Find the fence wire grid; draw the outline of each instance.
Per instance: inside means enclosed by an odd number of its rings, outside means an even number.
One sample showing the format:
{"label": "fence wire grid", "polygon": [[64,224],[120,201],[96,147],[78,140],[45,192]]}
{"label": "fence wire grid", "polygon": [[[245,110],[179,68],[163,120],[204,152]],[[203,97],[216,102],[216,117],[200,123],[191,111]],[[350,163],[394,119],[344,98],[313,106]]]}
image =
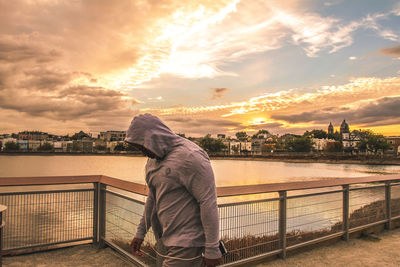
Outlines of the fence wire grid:
{"label": "fence wire grid", "polygon": [[277,250],[279,249],[279,237],[278,233],[279,217],[279,199],[272,200],[253,201],[245,203],[219,204],[220,228],[220,234],[226,245],[228,252],[224,259],[224,263],[232,262],[261,254]]}
{"label": "fence wire grid", "polygon": [[82,189],[74,191],[60,191],[12,193],[0,193],[0,204],[7,206],[7,210],[4,212],[3,217],[5,224],[3,231],[3,250],[23,249],[31,247],[46,246],[52,244],[90,239],[93,237],[93,189]]}
{"label": "fence wire grid", "polygon": [[349,224],[350,228],[354,228],[360,226],[369,224],[385,220],[386,216],[385,188],[383,184],[379,186],[375,186],[356,188],[351,188],[349,194],[350,198],[349,203],[350,211]]}
{"label": "fence wire grid", "polygon": [[290,246],[294,245],[317,238],[340,232],[342,229],[343,208],[342,201],[342,193],[340,192],[329,193],[328,191],[320,194],[309,196],[303,196],[289,197],[287,201],[287,245]]}

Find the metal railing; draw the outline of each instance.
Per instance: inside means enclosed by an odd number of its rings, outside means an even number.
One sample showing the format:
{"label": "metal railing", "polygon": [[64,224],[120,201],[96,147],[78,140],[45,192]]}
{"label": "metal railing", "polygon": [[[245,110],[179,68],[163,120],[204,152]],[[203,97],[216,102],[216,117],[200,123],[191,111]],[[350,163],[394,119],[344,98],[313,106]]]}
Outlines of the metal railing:
{"label": "metal railing", "polygon": [[[258,260],[275,255],[285,258],[288,251],[331,239],[340,238],[348,240],[350,234],[378,225],[384,225],[386,229],[391,229],[394,222],[400,219],[400,175],[355,178],[243,186],[221,187],[217,188],[218,204],[220,219],[220,234],[226,245],[229,252],[224,258],[224,266],[233,266]],[[144,210],[144,205],[148,191],[146,186],[105,176],[72,176],[70,177],[42,177],[0,178],[0,204],[9,207],[3,214],[3,218],[6,223],[3,229],[3,252],[8,253],[21,250],[25,251],[44,250],[50,247],[68,245],[79,243],[93,243],[101,247],[107,245],[112,247],[139,266],[153,265],[155,261],[155,253],[152,247],[156,244],[152,234],[148,234],[142,247],[144,253],[142,257],[134,256],[130,253],[129,245]]]}
{"label": "metal railing", "polygon": [[0,267],[2,266],[2,253],[3,255],[2,250],[2,228],[4,227],[3,218],[3,213],[7,208],[6,206],[2,205],[0,205]]}

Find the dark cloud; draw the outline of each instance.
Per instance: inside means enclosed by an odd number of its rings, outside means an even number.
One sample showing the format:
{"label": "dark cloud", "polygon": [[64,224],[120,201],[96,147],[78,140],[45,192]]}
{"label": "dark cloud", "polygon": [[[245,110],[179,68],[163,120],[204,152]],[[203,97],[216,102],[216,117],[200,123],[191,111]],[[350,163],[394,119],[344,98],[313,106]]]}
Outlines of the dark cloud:
{"label": "dark cloud", "polygon": [[101,87],[81,86],[73,86],[62,90],[59,94],[59,97],[64,97],[71,96],[80,97],[78,96],[85,97],[98,97],[96,98],[107,97],[111,98],[115,97],[117,98],[121,97],[126,96],[126,95],[120,92],[112,90],[107,90]]}
{"label": "dark cloud", "polygon": [[400,45],[397,46],[388,48],[381,49],[380,52],[386,55],[393,56],[400,56]]}
{"label": "dark cloud", "polygon": [[66,88],[52,94],[42,94],[38,91],[33,92],[29,90],[19,90],[19,94],[15,95],[11,94],[12,90],[4,90],[0,92],[0,106],[4,109],[14,110],[26,114],[30,116],[47,118],[64,121],[78,119],[84,117],[96,116],[100,114],[103,116],[116,111],[121,112],[125,112],[131,108],[132,104],[138,103],[134,99],[128,98],[125,94],[100,87],[80,86]]}
{"label": "dark cloud", "polygon": [[284,125],[281,123],[264,123],[266,124],[253,125],[248,128],[250,128],[258,131],[259,130],[266,129],[266,130],[278,128],[282,127]]}
{"label": "dark cloud", "polygon": [[209,133],[214,135],[220,133],[226,133],[228,130],[233,131],[238,131],[246,127],[239,122],[238,122],[223,118],[212,119],[178,115],[172,116],[165,116],[161,117],[164,122],[174,131],[180,133],[184,133],[188,136],[203,136]]}
{"label": "dark cloud", "polygon": [[34,45],[28,43],[24,44],[19,43],[9,38],[3,38],[2,40],[0,35],[0,62],[9,62],[13,63],[22,61],[33,60],[39,63],[46,63],[55,60],[61,56],[61,52],[54,49],[49,49],[47,50]]}
{"label": "dark cloud", "polygon": [[228,91],[230,90],[227,88],[211,88],[212,92],[212,99],[215,99],[222,98],[224,94]]}
{"label": "dark cloud", "polygon": [[238,128],[242,126],[242,124],[241,123],[225,119],[219,119],[197,118],[193,118],[185,116],[181,117],[167,117],[164,119],[168,122],[173,122],[181,124],[186,127],[234,127]]}
{"label": "dark cloud", "polygon": [[24,88],[28,88],[32,90],[53,91],[57,89],[61,86],[67,85],[72,79],[74,75],[70,73],[66,73],[58,72],[50,70],[43,68],[34,68],[36,69],[29,70],[24,72],[25,79],[21,80],[17,87]]}
{"label": "dark cloud", "polygon": [[316,110],[308,112],[303,112],[299,114],[285,115],[273,115],[272,118],[278,120],[283,120],[292,123],[312,122],[315,123],[326,123],[330,121],[337,121],[344,118],[353,123],[367,125],[387,125],[395,123],[400,123],[400,97],[385,97],[374,101],[372,101],[359,107],[354,109],[344,108],[336,108],[328,112],[326,111],[320,111]]}

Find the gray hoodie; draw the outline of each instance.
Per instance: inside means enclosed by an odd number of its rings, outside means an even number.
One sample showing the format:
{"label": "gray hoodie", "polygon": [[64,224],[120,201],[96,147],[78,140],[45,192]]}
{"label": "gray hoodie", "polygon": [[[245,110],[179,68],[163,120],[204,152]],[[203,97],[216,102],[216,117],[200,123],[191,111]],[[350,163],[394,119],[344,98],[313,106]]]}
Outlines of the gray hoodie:
{"label": "gray hoodie", "polygon": [[192,142],[175,134],[156,117],[145,113],[134,118],[128,130],[125,141],[143,146],[155,154],[158,158],[154,159],[149,158],[146,167],[146,182],[149,188],[149,194],[146,201],[144,214],[137,229],[136,238],[144,239],[148,229],[152,227],[157,240],[161,238],[165,246],[194,247],[205,247],[205,257],[210,259],[222,257],[218,248],[219,232],[219,224],[216,193],[214,176],[208,156],[202,149]]}

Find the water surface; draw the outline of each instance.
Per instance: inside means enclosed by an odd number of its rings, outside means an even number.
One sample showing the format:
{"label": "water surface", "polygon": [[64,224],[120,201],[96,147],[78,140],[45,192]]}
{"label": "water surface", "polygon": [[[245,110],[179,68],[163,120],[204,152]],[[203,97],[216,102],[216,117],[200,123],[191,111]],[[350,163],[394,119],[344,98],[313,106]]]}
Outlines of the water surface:
{"label": "water surface", "polygon": [[[211,160],[216,180],[217,186],[259,184],[281,182],[325,179],[329,179],[339,177],[357,177],[382,174],[400,174],[400,166],[388,165],[335,164],[319,163],[295,163],[264,161],[238,160]],[[139,183],[144,183],[145,171],[144,167],[148,158],[143,157],[121,156],[53,156],[19,155],[17,156],[0,156],[0,177],[39,176],[82,175],[105,175]]]}

